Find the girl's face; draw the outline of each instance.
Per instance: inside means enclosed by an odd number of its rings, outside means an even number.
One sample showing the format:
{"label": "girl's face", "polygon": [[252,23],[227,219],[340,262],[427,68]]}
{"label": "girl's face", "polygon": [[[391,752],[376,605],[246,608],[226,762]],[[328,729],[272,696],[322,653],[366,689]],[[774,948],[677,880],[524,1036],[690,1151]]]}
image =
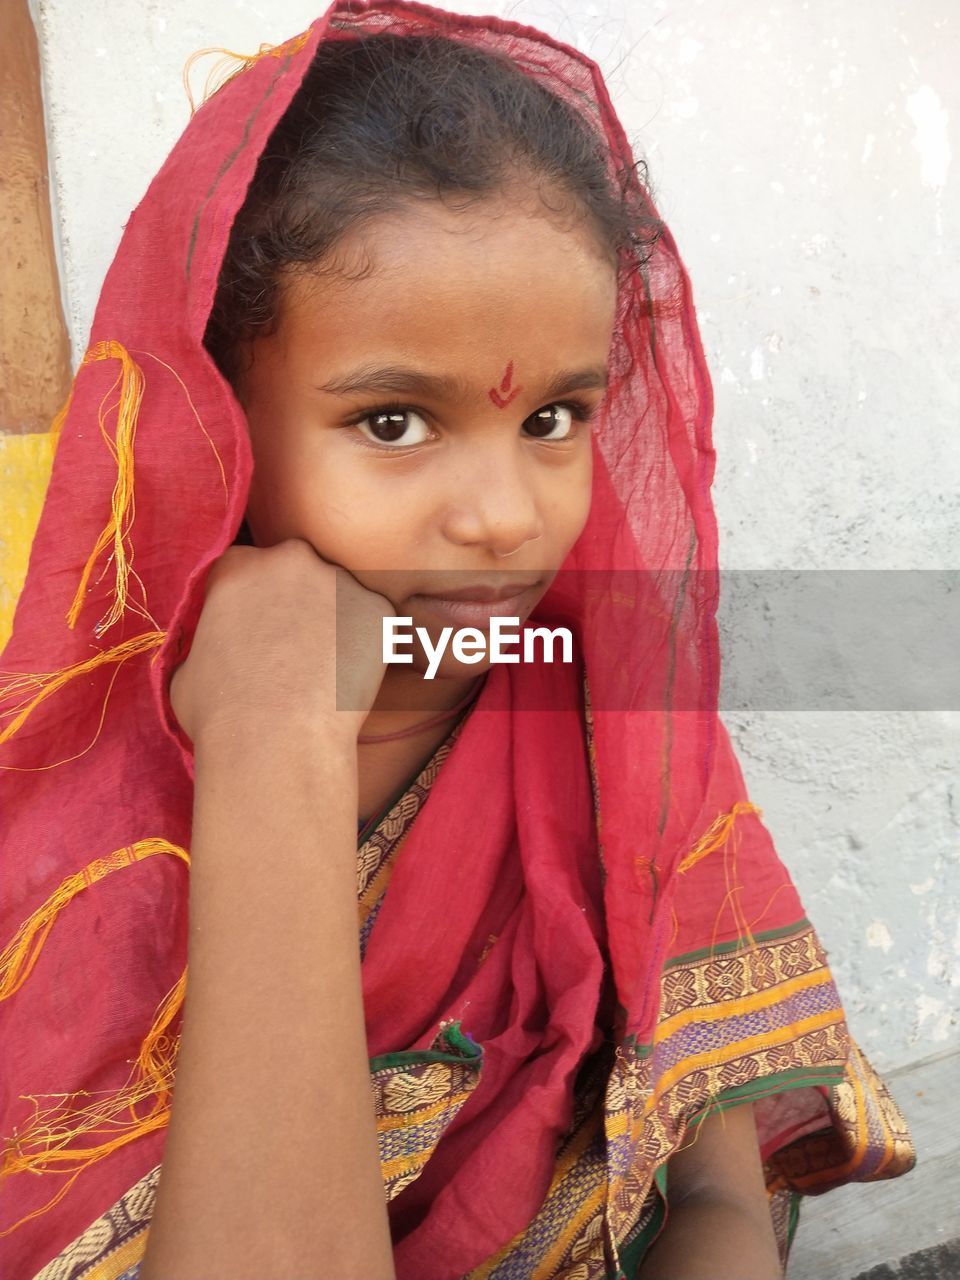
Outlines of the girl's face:
{"label": "girl's face", "polygon": [[585,228],[560,229],[545,217],[493,200],[459,211],[424,201],[348,235],[336,248],[336,272],[291,275],[284,287],[277,332],[252,342],[252,363],[238,390],[249,420],[255,466],[247,516],[255,542],[264,547],[292,537],[307,540],[323,558],[342,567],[435,636],[443,625],[464,626],[425,597],[495,588],[525,589],[509,615],[525,619],[549,585],[586,523],[591,498],[590,418],[603,398],[616,299],[616,274]]}

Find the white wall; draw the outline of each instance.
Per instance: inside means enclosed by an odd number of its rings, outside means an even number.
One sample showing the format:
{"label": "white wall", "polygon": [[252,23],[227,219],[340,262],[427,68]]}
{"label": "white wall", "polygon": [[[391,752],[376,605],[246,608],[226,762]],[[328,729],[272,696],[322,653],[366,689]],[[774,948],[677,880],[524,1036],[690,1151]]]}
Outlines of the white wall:
{"label": "white wall", "polygon": [[[486,0],[449,6],[465,12],[495,12],[542,28],[590,52],[603,66],[626,127],[650,161],[655,194],[690,269],[716,392],[717,502],[725,566],[738,568],[909,569],[956,567],[960,558],[960,417],[956,373],[960,199],[951,157],[960,98],[958,16],[951,0],[803,0],[670,3],[666,0]],[[830,952],[856,1034],[879,1067],[893,1067],[958,1045],[957,990],[960,985],[960,799],[957,782],[960,716],[946,712],[754,712],[729,715],[750,784]],[[41,37],[69,321],[76,354],[82,352],[99,286],[126,217],[188,117],[179,73],[188,54],[210,44],[247,52],[302,30],[320,10],[297,0],[34,0]]]}

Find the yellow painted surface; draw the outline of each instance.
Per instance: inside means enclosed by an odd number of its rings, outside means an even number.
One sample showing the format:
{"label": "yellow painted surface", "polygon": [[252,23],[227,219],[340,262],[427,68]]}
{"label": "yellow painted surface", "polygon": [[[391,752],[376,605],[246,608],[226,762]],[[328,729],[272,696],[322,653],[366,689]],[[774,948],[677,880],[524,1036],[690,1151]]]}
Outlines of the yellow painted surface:
{"label": "yellow painted surface", "polygon": [[14,609],[25,579],[30,549],[49,481],[54,451],[54,440],[49,432],[30,434],[0,434],[0,649],[6,642],[11,632]]}

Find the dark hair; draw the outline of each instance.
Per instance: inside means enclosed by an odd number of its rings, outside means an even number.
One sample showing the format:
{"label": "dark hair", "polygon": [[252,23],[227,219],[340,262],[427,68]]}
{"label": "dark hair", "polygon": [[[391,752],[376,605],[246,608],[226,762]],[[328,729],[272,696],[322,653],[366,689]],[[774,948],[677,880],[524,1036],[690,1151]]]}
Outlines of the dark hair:
{"label": "dark hair", "polygon": [[615,263],[622,250],[641,262],[660,234],[661,224],[647,211],[632,170],[614,175],[605,141],[577,110],[504,57],[440,36],[378,35],[323,44],[262,154],[246,198],[233,224],[205,337],[206,346],[226,378],[233,380],[239,371],[239,353],[245,341],[271,332],[277,323],[279,284],[284,270],[296,265],[319,270],[342,235],[365,222],[423,198],[471,201],[505,190],[514,179],[536,180],[543,207],[554,217],[586,217],[600,245]]}

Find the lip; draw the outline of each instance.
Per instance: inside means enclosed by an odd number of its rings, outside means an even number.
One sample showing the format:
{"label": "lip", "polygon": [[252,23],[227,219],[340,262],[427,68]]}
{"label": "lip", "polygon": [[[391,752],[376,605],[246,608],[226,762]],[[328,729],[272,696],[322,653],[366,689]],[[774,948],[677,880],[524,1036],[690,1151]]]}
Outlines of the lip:
{"label": "lip", "polygon": [[477,584],[457,590],[418,593],[418,598],[423,597],[440,600],[476,603],[488,603],[517,598],[539,585],[539,579],[530,582],[520,583],[513,582],[498,587],[491,584]]}
{"label": "lip", "polygon": [[522,618],[529,610],[529,599],[533,588],[540,584],[533,583],[518,591],[513,587],[508,595],[501,591],[493,598],[477,598],[481,589],[476,586],[461,594],[465,598],[450,596],[446,597],[424,593],[410,597],[410,604],[422,604],[426,611],[435,613],[449,622],[482,628],[488,626],[493,617]]}

